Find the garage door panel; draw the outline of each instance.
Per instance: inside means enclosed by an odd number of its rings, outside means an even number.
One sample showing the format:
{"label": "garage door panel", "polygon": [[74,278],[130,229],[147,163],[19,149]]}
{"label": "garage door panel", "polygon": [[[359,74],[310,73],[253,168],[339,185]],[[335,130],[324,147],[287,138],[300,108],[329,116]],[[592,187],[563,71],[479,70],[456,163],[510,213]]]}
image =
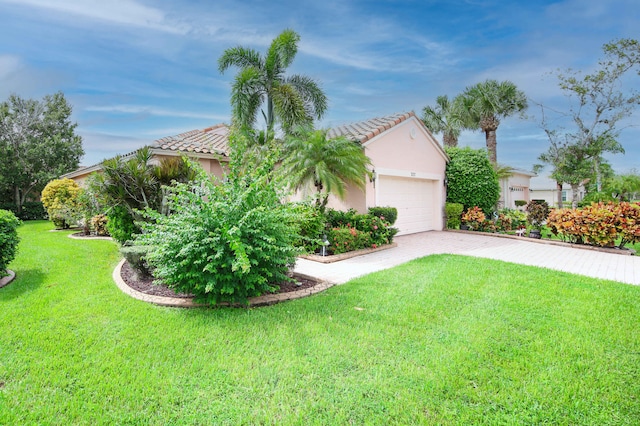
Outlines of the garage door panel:
{"label": "garage door panel", "polygon": [[434,202],[435,188],[434,181],[422,179],[409,178],[389,176],[381,176],[379,180],[380,185],[377,205],[384,206],[392,206],[397,208],[398,212],[398,218],[394,226],[400,229],[399,235],[426,231],[434,229],[434,213],[435,215]]}

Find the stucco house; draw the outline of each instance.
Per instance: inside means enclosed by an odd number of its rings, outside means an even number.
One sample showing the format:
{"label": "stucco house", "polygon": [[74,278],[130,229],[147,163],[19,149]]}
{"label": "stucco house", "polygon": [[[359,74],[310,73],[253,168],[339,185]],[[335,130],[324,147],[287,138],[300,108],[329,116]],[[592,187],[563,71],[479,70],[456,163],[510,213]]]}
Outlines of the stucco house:
{"label": "stucco house", "polygon": [[[443,213],[446,196],[445,179],[445,169],[448,158],[442,148],[422,122],[413,112],[395,114],[336,127],[329,130],[328,137],[344,136],[361,143],[373,166],[372,175],[363,191],[355,187],[348,187],[346,200],[331,198],[328,206],[343,209],[353,208],[360,212],[366,212],[369,207],[380,206],[392,206],[398,208],[398,218],[395,226],[399,228],[399,235],[432,230],[441,230],[444,226]],[[156,161],[168,156],[187,155],[196,158],[207,172],[219,176],[223,175],[224,163],[228,161],[229,148],[228,141],[229,128],[224,123],[201,130],[194,130],[154,141],[150,147]],[[77,170],[64,176],[82,183],[89,174],[100,171],[100,164]]]}
{"label": "stucco house", "polygon": [[[562,188],[558,188],[557,183],[555,180],[547,176],[537,176],[531,180],[531,199],[539,200],[543,200],[547,202],[549,206],[558,207],[558,196],[560,191],[563,203],[563,207],[570,207],[573,199],[573,191],[570,185],[566,183],[562,185]],[[586,192],[584,185],[582,184],[578,186],[577,198],[577,202],[581,202],[584,197]]]}
{"label": "stucco house", "polygon": [[500,179],[500,198],[498,202],[501,208],[517,209],[516,201],[523,201],[527,203],[531,200],[530,186],[531,180],[537,174],[530,172],[516,169],[512,169],[510,176]]}

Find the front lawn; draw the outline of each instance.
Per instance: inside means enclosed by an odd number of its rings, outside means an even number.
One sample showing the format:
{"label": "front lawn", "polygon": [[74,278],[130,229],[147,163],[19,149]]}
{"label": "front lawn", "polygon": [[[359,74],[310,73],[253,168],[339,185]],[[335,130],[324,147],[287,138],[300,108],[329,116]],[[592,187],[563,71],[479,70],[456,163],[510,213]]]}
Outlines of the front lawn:
{"label": "front lawn", "polygon": [[115,243],[107,241],[79,241],[65,237],[71,232],[49,232],[49,223],[33,222],[21,226],[19,255],[10,266],[17,274],[17,280],[0,291],[0,424],[519,424],[637,424],[640,414],[640,287],[488,260],[446,255],[432,256],[352,281],[309,298],[258,309],[184,309],[159,307],[129,298],[118,290],[110,276],[119,258]]}

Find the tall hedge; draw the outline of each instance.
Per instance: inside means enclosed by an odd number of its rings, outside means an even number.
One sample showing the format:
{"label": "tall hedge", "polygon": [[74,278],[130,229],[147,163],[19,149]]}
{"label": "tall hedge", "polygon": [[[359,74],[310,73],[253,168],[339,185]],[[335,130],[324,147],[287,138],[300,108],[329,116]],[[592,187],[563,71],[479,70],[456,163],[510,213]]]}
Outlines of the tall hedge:
{"label": "tall hedge", "polygon": [[6,269],[9,263],[14,259],[17,252],[17,247],[19,242],[19,238],[17,234],[17,229],[20,224],[20,220],[11,212],[6,210],[0,210],[0,278],[6,276]]}
{"label": "tall hedge", "polygon": [[463,204],[465,210],[475,206],[480,207],[484,212],[489,213],[494,209],[500,196],[500,190],[498,177],[488,158],[486,150],[476,150],[468,148],[449,147],[445,149],[450,159],[446,169],[447,189],[447,202]]}

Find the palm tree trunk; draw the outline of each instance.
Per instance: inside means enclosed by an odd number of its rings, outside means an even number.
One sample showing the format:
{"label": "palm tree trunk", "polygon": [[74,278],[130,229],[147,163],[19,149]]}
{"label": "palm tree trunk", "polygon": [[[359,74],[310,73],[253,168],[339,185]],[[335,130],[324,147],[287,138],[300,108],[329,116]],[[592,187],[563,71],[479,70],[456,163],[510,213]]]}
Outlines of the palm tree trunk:
{"label": "palm tree trunk", "polygon": [[443,138],[444,146],[449,147],[457,147],[458,143],[458,141],[456,137],[448,133],[443,133]]}
{"label": "palm tree trunk", "polygon": [[485,131],[486,140],[486,144],[490,161],[494,166],[497,165],[497,146],[496,133],[496,129],[490,128]]}

